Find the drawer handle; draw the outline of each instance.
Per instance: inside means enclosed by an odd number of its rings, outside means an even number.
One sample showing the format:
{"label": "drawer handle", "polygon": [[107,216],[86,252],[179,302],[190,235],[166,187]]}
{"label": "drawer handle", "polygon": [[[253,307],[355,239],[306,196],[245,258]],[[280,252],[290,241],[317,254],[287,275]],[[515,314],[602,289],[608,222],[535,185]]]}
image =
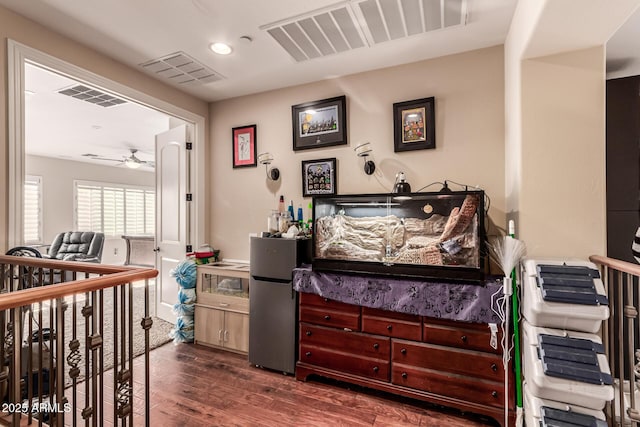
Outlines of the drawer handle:
{"label": "drawer handle", "polygon": [[491,395],[492,395],[493,398],[497,398],[498,396],[498,392],[496,391],[492,391]]}
{"label": "drawer handle", "polygon": [[329,301],[329,299],[327,298],[323,298],[325,303],[328,303]]}
{"label": "drawer handle", "polygon": [[305,353],[306,357],[311,357],[311,351],[310,353],[309,351]]}
{"label": "drawer handle", "polygon": [[409,375],[405,372],[401,372],[403,373],[401,375],[403,379],[406,379],[408,376]]}
{"label": "drawer handle", "polygon": [[491,368],[495,373],[497,370],[497,365],[494,363],[492,363]]}
{"label": "drawer handle", "polygon": [[392,329],[392,325],[388,325],[387,328],[388,331],[391,331]]}
{"label": "drawer handle", "polygon": [[326,315],[325,314],[324,319],[328,321],[329,319],[330,321],[331,317],[330,315]]}
{"label": "drawer handle", "polygon": [[403,348],[399,351],[404,355],[406,355],[407,351],[406,348]]}
{"label": "drawer handle", "polygon": [[306,336],[311,336],[312,334],[312,332],[310,331],[306,331]]}
{"label": "drawer handle", "polygon": [[379,367],[378,366],[374,366],[373,369],[373,370],[376,374],[379,370]]}
{"label": "drawer handle", "polygon": [[467,337],[468,336],[464,335],[461,337],[461,341],[465,343],[467,342]]}
{"label": "drawer handle", "polygon": [[373,348],[377,350],[379,348],[379,344],[378,343],[374,343],[373,346]]}

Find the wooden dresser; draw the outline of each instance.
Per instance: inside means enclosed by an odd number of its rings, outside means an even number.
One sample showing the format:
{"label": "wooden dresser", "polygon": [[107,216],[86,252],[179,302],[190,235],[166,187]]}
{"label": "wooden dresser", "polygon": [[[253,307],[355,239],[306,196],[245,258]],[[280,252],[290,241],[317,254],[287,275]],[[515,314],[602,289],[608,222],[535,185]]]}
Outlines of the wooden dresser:
{"label": "wooden dresser", "polygon": [[[296,378],[301,381],[314,374],[335,379],[492,417],[503,425],[504,421],[504,373],[500,347],[495,351],[490,345],[491,334],[487,325],[444,320],[345,304],[308,293],[300,293],[299,318],[299,359],[296,370]],[[514,400],[511,396],[510,413],[514,408]]]}

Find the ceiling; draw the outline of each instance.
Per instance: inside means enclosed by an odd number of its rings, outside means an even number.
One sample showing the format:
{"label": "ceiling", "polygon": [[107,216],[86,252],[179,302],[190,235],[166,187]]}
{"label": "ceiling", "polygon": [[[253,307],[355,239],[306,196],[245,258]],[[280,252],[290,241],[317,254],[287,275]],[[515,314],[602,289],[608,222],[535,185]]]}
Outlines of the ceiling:
{"label": "ceiling", "polygon": [[[505,40],[517,0],[296,0],[261,1],[257,0],[155,0],[92,2],[84,0],[0,0],[0,4],[41,24],[197,97],[210,102],[385,67],[502,44]],[[56,91],[74,84],[67,78],[32,69],[27,76],[28,89],[36,93],[27,97],[27,114],[33,114],[27,123],[28,151],[40,155],[63,155],[76,160],[91,161],[84,154],[120,159],[129,154],[130,147],[139,149],[138,157],[152,161],[153,135],[168,128],[168,116],[130,103],[105,108],[60,95]],[[640,10],[611,40],[608,46],[607,69],[620,75],[640,74],[640,64],[630,52],[640,52]],[[348,39],[344,25],[341,32],[349,44],[345,50],[331,38],[330,32],[323,32],[331,46],[327,48],[314,37],[328,16],[339,25],[341,16],[351,18],[359,40]],[[222,41],[231,45],[233,52],[226,57],[209,51],[209,43]],[[298,54],[293,56],[277,41],[283,33],[297,41]],[[316,44],[311,51],[304,49],[308,39],[298,37],[304,31]],[[164,76],[176,74],[180,69],[187,70],[184,75],[170,80]],[[386,18],[382,31],[374,25],[380,16]],[[203,67],[205,72],[195,71],[192,75],[203,79],[189,79],[188,71]],[[630,42],[637,44],[633,51],[628,47]],[[311,52],[310,59],[299,52]],[[30,126],[31,119],[40,126]],[[185,60],[194,62],[183,67]]]}
{"label": "ceiling", "polygon": [[[139,1],[123,0],[96,1],[76,0],[0,0],[0,4],[41,24],[135,68],[143,70],[142,64],[180,52],[213,71],[220,78],[209,82],[173,83],[183,90],[208,102],[385,67],[502,44],[506,36],[517,0],[283,0],[273,1],[251,0],[143,0]],[[362,47],[298,62],[267,31],[275,24],[286,25],[294,20],[321,14],[332,14],[335,23],[341,19],[334,11],[347,8],[364,42]],[[377,20],[371,13],[372,9],[385,11],[385,15],[407,24],[417,16],[428,32],[406,36],[411,30],[396,32],[389,24],[390,41],[380,41],[372,25],[358,25]],[[233,52],[227,56],[217,55],[210,51],[209,44],[220,41],[232,46]],[[444,22],[431,22],[434,14],[442,14]],[[301,26],[295,25],[288,30],[300,30]]]}
{"label": "ceiling", "polygon": [[[131,149],[139,150],[135,154],[137,158],[143,161],[154,161],[155,135],[169,129],[169,116],[138,104],[127,102],[108,106],[104,106],[81,99],[90,96],[79,94],[75,97],[64,95],[58,92],[78,87],[78,82],[63,76],[32,65],[26,65],[25,70],[25,150],[27,154],[87,162],[109,166],[124,167],[123,160],[131,155]],[[141,170],[152,170],[151,165],[143,164]],[[106,159],[114,160],[99,160],[95,157]]]}

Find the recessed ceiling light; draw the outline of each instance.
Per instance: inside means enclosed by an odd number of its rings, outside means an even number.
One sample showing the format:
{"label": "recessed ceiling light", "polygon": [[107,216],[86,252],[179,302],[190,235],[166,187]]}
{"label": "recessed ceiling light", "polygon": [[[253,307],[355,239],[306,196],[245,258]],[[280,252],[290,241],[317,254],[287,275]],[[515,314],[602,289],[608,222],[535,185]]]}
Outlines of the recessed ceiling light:
{"label": "recessed ceiling light", "polygon": [[231,53],[232,52],[232,48],[228,45],[224,43],[218,42],[217,43],[213,43],[210,45],[210,49],[215,53],[222,55],[227,55]]}

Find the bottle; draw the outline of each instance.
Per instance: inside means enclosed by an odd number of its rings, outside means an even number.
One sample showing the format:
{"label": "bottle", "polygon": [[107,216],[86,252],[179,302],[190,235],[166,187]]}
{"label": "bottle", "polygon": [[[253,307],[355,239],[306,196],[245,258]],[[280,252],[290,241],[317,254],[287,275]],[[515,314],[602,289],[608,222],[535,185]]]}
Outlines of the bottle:
{"label": "bottle", "polygon": [[279,215],[280,217],[278,210],[271,210],[271,214],[268,221],[268,231],[273,234],[278,232],[279,230]]}
{"label": "bottle", "polygon": [[291,217],[288,211],[286,211],[280,215],[279,222],[279,232],[281,233],[285,233],[287,232],[290,225]]}
{"label": "bottle", "polygon": [[294,213],[293,202],[291,199],[290,204],[288,207],[288,211],[292,221],[294,220]]}
{"label": "bottle", "polygon": [[284,196],[282,194],[279,199],[278,208],[278,212],[281,214],[283,214],[285,210],[284,200]]}
{"label": "bottle", "polygon": [[303,223],[303,210],[301,204],[299,204],[297,211],[297,220],[299,223]]}

